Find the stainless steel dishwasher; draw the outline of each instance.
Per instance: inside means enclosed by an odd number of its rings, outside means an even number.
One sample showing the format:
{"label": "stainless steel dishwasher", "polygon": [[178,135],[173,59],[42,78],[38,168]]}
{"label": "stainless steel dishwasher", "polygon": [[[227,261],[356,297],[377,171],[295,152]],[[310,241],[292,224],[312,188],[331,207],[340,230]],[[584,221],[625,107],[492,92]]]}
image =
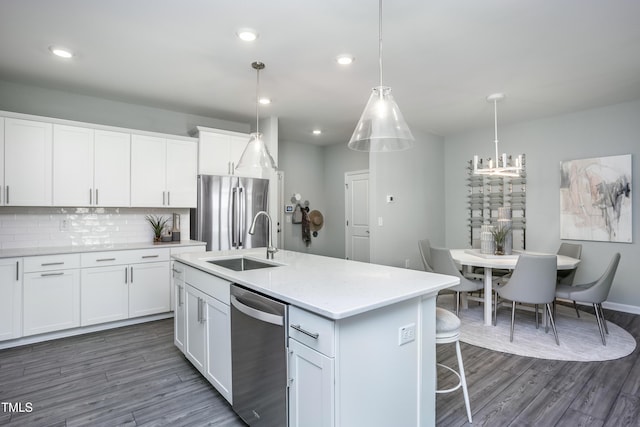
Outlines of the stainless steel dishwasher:
{"label": "stainless steel dishwasher", "polygon": [[279,301],[266,297],[235,284],[231,284],[231,335],[232,357],[232,385],[233,409],[249,426],[270,427],[283,427],[288,425],[287,383],[287,305]]}

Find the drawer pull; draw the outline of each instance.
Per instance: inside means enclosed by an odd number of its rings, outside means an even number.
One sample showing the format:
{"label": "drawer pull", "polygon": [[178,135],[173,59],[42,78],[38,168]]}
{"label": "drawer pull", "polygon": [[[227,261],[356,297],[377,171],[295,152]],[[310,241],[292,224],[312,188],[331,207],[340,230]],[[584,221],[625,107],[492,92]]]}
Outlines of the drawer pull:
{"label": "drawer pull", "polygon": [[41,277],[50,276],[59,276],[64,275],[64,272],[59,272],[55,273],[43,273],[42,272]]}
{"label": "drawer pull", "polygon": [[182,274],[183,271],[181,270],[179,270],[175,268],[172,269],[174,273],[181,274]]}
{"label": "drawer pull", "polygon": [[319,337],[319,333],[313,333],[306,330],[301,327],[301,325],[298,325],[292,324],[291,327],[292,328],[312,338],[317,340]]}
{"label": "drawer pull", "polygon": [[117,259],[115,258],[102,258],[100,259],[96,259],[96,262],[101,262],[114,261]]}
{"label": "drawer pull", "polygon": [[157,258],[160,256],[157,254],[153,255],[150,255],[142,256],[143,259],[153,258]]}
{"label": "drawer pull", "polygon": [[41,266],[47,266],[62,265],[65,263],[63,262],[51,262],[49,263],[42,263]]}

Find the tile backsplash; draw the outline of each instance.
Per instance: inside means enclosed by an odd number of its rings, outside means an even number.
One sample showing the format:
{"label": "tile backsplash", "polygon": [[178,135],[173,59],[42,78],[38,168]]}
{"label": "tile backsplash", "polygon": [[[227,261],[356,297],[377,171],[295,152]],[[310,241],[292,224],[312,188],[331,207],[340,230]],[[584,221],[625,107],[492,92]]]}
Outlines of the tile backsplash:
{"label": "tile backsplash", "polygon": [[189,209],[106,208],[12,207],[0,207],[0,249],[64,246],[88,246],[105,244],[134,243],[153,240],[153,232],[145,217],[150,214],[163,216],[171,220],[173,212],[180,214],[180,228],[182,240],[189,240]]}

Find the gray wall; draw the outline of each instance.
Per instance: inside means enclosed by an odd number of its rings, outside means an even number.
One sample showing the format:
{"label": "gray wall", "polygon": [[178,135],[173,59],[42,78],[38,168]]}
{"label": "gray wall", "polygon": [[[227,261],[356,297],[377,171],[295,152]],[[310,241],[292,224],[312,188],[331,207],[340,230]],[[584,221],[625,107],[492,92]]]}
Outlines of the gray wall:
{"label": "gray wall", "polygon": [[31,86],[0,80],[0,110],[97,124],[186,136],[197,126],[202,126],[247,133],[251,130],[248,123],[240,123],[137,105],[63,91]]}
{"label": "gray wall", "polygon": [[[445,222],[444,193],[444,168],[442,160],[444,156],[443,138],[433,135],[415,133],[416,143],[414,148],[405,151],[385,153],[370,153],[370,162],[371,210],[370,214],[371,246],[371,262],[405,268],[407,259],[409,268],[423,270],[417,243],[419,239],[430,238],[432,245],[443,245],[445,240],[444,226]],[[386,203],[386,195],[394,195],[393,203]],[[378,218],[382,218],[384,224],[378,227]]]}
{"label": "gray wall", "polygon": [[[631,153],[633,172],[632,193],[638,188],[640,177],[638,166],[638,155],[640,151],[640,101],[622,104],[508,126],[499,126],[501,151],[511,154],[525,153],[527,164],[527,249],[540,251],[555,252],[560,244],[559,207],[560,161]],[[465,178],[467,174],[465,169],[466,163],[475,154],[488,158],[493,150],[493,130],[490,122],[487,129],[445,137],[446,242],[449,247],[468,247],[468,239]],[[638,242],[638,195],[632,195],[633,223],[633,243],[629,244],[583,241],[582,261],[576,275],[576,282],[595,280],[605,269],[614,252],[620,252],[622,256],[614,284],[609,297],[609,307],[640,313],[640,291],[637,285],[639,274],[640,246]]]}

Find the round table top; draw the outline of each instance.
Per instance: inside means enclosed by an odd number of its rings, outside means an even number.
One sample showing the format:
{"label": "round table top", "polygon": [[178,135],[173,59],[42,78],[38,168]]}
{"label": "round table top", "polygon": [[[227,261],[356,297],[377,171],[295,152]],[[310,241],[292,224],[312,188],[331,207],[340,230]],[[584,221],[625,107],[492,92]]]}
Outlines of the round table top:
{"label": "round table top", "polygon": [[467,265],[479,267],[492,268],[511,269],[515,268],[519,254],[524,253],[534,255],[557,255],[557,266],[558,270],[573,269],[579,264],[580,260],[566,256],[532,251],[514,251],[512,255],[502,255],[482,254],[479,249],[451,249],[451,254],[454,261],[462,265]]}

